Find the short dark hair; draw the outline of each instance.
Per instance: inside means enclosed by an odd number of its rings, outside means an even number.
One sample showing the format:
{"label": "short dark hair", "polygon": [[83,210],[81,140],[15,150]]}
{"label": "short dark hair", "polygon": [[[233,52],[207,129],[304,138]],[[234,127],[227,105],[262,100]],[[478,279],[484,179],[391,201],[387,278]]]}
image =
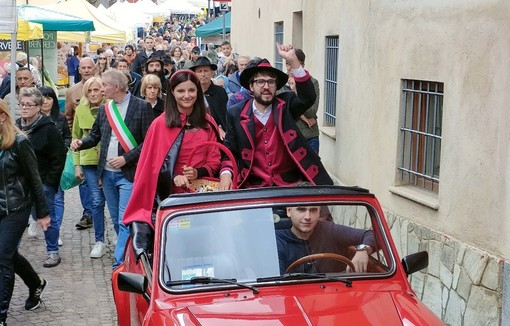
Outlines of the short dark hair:
{"label": "short dark hair", "polygon": [[306,57],[302,49],[296,48],[295,51],[296,56],[299,62],[300,62],[302,66],[303,64],[304,66],[305,62]]}

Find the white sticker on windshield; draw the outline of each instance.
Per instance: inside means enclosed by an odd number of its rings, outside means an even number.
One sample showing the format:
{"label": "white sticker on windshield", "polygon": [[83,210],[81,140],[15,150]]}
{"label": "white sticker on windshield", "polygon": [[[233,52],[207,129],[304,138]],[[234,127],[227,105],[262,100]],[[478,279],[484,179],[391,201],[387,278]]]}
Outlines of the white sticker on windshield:
{"label": "white sticker on windshield", "polygon": [[207,264],[203,265],[197,265],[187,266],[183,267],[182,272],[182,280],[189,280],[193,278],[194,277],[214,277],[214,268],[212,264]]}
{"label": "white sticker on windshield", "polygon": [[187,218],[189,219],[174,220],[169,222],[168,228],[176,230],[175,229],[181,230],[184,229],[189,229],[191,226],[191,219]]}

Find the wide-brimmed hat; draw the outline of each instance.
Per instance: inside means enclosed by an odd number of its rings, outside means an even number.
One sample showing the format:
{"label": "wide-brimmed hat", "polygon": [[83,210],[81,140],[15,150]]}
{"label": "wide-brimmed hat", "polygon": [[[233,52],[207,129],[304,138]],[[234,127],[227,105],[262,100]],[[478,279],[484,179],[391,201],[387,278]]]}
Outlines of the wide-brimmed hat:
{"label": "wide-brimmed hat", "polygon": [[288,75],[282,71],[271,66],[270,62],[266,59],[262,59],[256,66],[248,67],[241,73],[240,78],[240,82],[243,87],[249,90],[250,88],[250,79],[257,73],[265,71],[270,72],[276,75],[277,81],[277,89],[281,88],[287,83],[288,79]]}
{"label": "wide-brimmed hat", "polygon": [[166,55],[162,58],[163,63],[166,65],[170,64],[174,64],[175,66],[175,62],[170,56]]}
{"label": "wide-brimmed hat", "polygon": [[217,70],[217,65],[212,63],[211,62],[207,57],[202,56],[198,58],[197,59],[193,66],[190,67],[191,70],[194,71],[196,67],[203,66],[207,66],[211,67],[212,70],[215,71]]}
{"label": "wide-brimmed hat", "polygon": [[154,62],[160,62],[162,67],[163,67],[164,63],[163,58],[165,56],[165,52],[163,51],[154,51],[148,59],[146,63],[146,65],[147,67],[149,63]]}

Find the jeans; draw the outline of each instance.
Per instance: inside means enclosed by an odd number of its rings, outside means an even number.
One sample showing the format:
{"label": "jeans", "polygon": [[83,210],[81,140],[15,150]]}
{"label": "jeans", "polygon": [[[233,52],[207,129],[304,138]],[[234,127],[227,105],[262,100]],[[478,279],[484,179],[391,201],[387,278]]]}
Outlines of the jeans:
{"label": "jeans", "polygon": [[98,242],[99,241],[104,242],[104,213],[105,201],[104,197],[103,192],[99,186],[99,182],[97,176],[97,165],[88,165],[84,166],[81,166],[90,195],[91,203],[91,212],[95,236],[95,241]]}
{"label": "jeans", "polygon": [[39,277],[25,258],[18,253],[18,246],[25,228],[27,224],[30,213],[30,208],[16,212],[12,212],[8,215],[0,216],[0,320],[5,322],[13,291],[15,278],[14,273],[18,273],[25,283],[31,289],[36,287],[41,283]]}
{"label": "jeans", "polygon": [[[43,188],[46,199],[47,204],[50,212],[50,224],[47,230],[44,231],[46,243],[47,251],[48,255],[51,254],[58,253],[59,251],[58,242],[60,230],[60,225],[62,224],[62,220],[58,220],[58,218],[55,214],[55,204],[54,206],[56,192],[55,188],[48,186],[43,184]],[[37,214],[33,214],[34,218]]]}
{"label": "jeans", "polygon": [[64,193],[63,189],[59,186],[58,190],[55,195],[54,200],[54,207],[56,219],[61,223],[58,226],[59,230],[60,230],[63,219],[64,211]]}
{"label": "jeans", "polygon": [[84,208],[83,213],[84,216],[92,216],[91,201],[91,196],[86,182],[82,182],[79,186],[79,191],[81,203],[83,208]]}
{"label": "jeans", "polygon": [[319,152],[319,139],[318,137],[315,137],[308,139],[308,143],[313,150],[318,154]]}
{"label": "jeans", "polygon": [[115,268],[123,262],[124,249],[128,238],[130,234],[129,229],[122,223],[122,219],[133,189],[133,183],[125,178],[122,172],[114,172],[105,170],[102,175],[103,186],[103,190],[115,230],[117,234],[117,243],[114,254],[114,261],[113,268]]}

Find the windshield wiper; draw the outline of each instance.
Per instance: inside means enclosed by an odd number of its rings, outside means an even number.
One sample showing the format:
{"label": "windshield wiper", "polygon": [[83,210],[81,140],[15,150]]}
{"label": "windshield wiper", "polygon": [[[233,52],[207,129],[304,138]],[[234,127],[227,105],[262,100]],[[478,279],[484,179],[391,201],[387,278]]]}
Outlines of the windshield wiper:
{"label": "windshield wiper", "polygon": [[293,280],[312,279],[317,278],[345,283],[347,287],[352,287],[352,280],[341,277],[326,276],[325,274],[315,273],[287,273],[280,276],[267,277],[263,278],[258,278],[256,282],[266,282],[288,280]]}
{"label": "windshield wiper", "polygon": [[167,282],[167,286],[175,285],[196,284],[230,284],[245,288],[252,290],[254,294],[258,294],[259,292],[258,288],[250,285],[238,282],[236,279],[222,279],[211,277],[204,277],[194,277],[188,280],[171,281]]}

